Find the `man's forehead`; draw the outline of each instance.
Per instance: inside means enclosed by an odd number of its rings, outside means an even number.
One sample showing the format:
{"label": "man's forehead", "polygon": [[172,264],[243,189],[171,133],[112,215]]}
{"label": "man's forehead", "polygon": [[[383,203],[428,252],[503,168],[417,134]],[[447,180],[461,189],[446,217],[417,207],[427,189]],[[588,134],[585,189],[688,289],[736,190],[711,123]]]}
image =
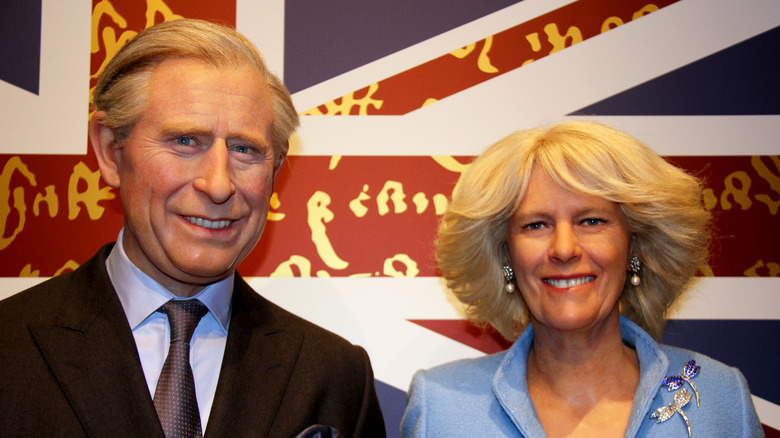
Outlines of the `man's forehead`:
{"label": "man's forehead", "polygon": [[149,102],[156,104],[165,103],[187,105],[185,104],[222,106],[227,110],[241,110],[253,106],[252,110],[270,114],[261,114],[264,118],[272,114],[273,100],[270,87],[263,76],[254,68],[247,67],[231,68],[220,68],[199,60],[177,58],[160,63],[152,73],[149,83]]}
{"label": "man's forehead", "polygon": [[208,72],[218,77],[231,77],[237,75],[242,75],[248,80],[241,85],[243,89],[254,89],[258,91],[267,92],[270,96],[270,87],[259,69],[250,63],[239,65],[216,65],[210,62],[195,58],[172,57],[163,60],[152,69],[150,80],[150,84],[164,82],[169,84],[198,83],[203,81],[203,72]]}

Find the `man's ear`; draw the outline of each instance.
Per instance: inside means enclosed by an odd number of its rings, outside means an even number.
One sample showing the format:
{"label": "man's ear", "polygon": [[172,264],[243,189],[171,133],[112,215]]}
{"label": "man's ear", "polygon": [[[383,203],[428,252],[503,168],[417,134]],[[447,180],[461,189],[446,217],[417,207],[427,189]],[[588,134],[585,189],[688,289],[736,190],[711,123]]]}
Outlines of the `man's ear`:
{"label": "man's ear", "polygon": [[287,153],[283,153],[278,155],[275,159],[274,168],[273,179],[275,183],[276,178],[281,167],[285,160]]}
{"label": "man's ear", "polygon": [[93,115],[89,122],[89,139],[97,159],[102,178],[107,185],[114,188],[120,188],[120,183],[119,168],[121,160],[121,149],[118,144],[116,136],[112,129],[108,128],[105,124],[106,113],[102,111],[97,111]]}

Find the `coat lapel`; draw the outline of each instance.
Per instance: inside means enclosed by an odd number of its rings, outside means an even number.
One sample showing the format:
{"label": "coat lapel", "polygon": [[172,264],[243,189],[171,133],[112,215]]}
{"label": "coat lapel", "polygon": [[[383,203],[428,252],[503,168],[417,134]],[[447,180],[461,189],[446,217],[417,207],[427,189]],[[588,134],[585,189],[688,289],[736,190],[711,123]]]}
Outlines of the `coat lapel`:
{"label": "coat lapel", "polygon": [[60,308],[60,315],[55,323],[30,326],[31,334],[85,430],[89,436],[162,436],[162,432],[143,373],[134,340],[123,310],[105,269],[105,259],[111,247],[104,247],[98,254],[71,275],[65,285],[67,292]]}
{"label": "coat lapel", "polygon": [[302,341],[302,334],[284,327],[276,318],[267,302],[246,284],[240,276],[236,275],[233,297],[233,306],[225,353],[216,393],[205,436],[209,438],[224,436],[268,436],[289,381]]}

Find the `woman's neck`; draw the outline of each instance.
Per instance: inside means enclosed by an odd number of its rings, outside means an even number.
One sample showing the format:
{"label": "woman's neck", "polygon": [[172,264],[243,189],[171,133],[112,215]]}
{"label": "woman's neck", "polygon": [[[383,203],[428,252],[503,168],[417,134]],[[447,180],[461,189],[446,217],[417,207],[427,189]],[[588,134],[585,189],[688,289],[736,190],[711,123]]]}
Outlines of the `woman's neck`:
{"label": "woman's neck", "polygon": [[530,396],[548,436],[593,436],[594,431],[599,431],[598,436],[621,436],[628,422],[634,395],[639,379],[639,363],[636,351],[622,342],[618,318],[616,327],[605,327],[595,331],[571,333],[560,333],[534,324],[534,342],[528,357],[526,378]]}
{"label": "woman's neck", "polygon": [[[567,369],[577,373],[589,370],[596,373],[605,372],[616,362],[620,363],[622,359],[636,358],[634,350],[623,343],[622,338],[619,315],[614,316],[600,324],[580,330],[565,331],[547,327],[538,323],[534,325],[534,339],[529,361],[533,359],[535,365],[541,370],[554,370],[556,375]],[[586,370],[579,370],[584,366]]]}

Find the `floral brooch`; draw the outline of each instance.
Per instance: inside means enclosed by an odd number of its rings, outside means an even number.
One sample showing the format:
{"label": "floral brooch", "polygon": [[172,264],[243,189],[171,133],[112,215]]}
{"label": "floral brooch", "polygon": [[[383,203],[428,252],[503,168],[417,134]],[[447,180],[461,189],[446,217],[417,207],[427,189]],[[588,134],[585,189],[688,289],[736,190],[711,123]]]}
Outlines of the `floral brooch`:
{"label": "floral brooch", "polygon": [[[689,393],[685,387],[676,393],[674,397],[674,401],[668,405],[657,409],[651,413],[650,418],[655,418],[657,423],[663,422],[673,417],[675,413],[679,413],[687,426],[688,436],[691,437],[691,428],[689,420],[682,408],[688,404],[693,396]],[[697,366],[694,360],[690,360],[685,365],[682,373],[672,376],[668,376],[662,381],[661,386],[667,386],[667,391],[674,391],[682,386],[687,382],[694,391],[698,408],[700,405],[699,392],[692,380],[700,371],[700,366]]]}

